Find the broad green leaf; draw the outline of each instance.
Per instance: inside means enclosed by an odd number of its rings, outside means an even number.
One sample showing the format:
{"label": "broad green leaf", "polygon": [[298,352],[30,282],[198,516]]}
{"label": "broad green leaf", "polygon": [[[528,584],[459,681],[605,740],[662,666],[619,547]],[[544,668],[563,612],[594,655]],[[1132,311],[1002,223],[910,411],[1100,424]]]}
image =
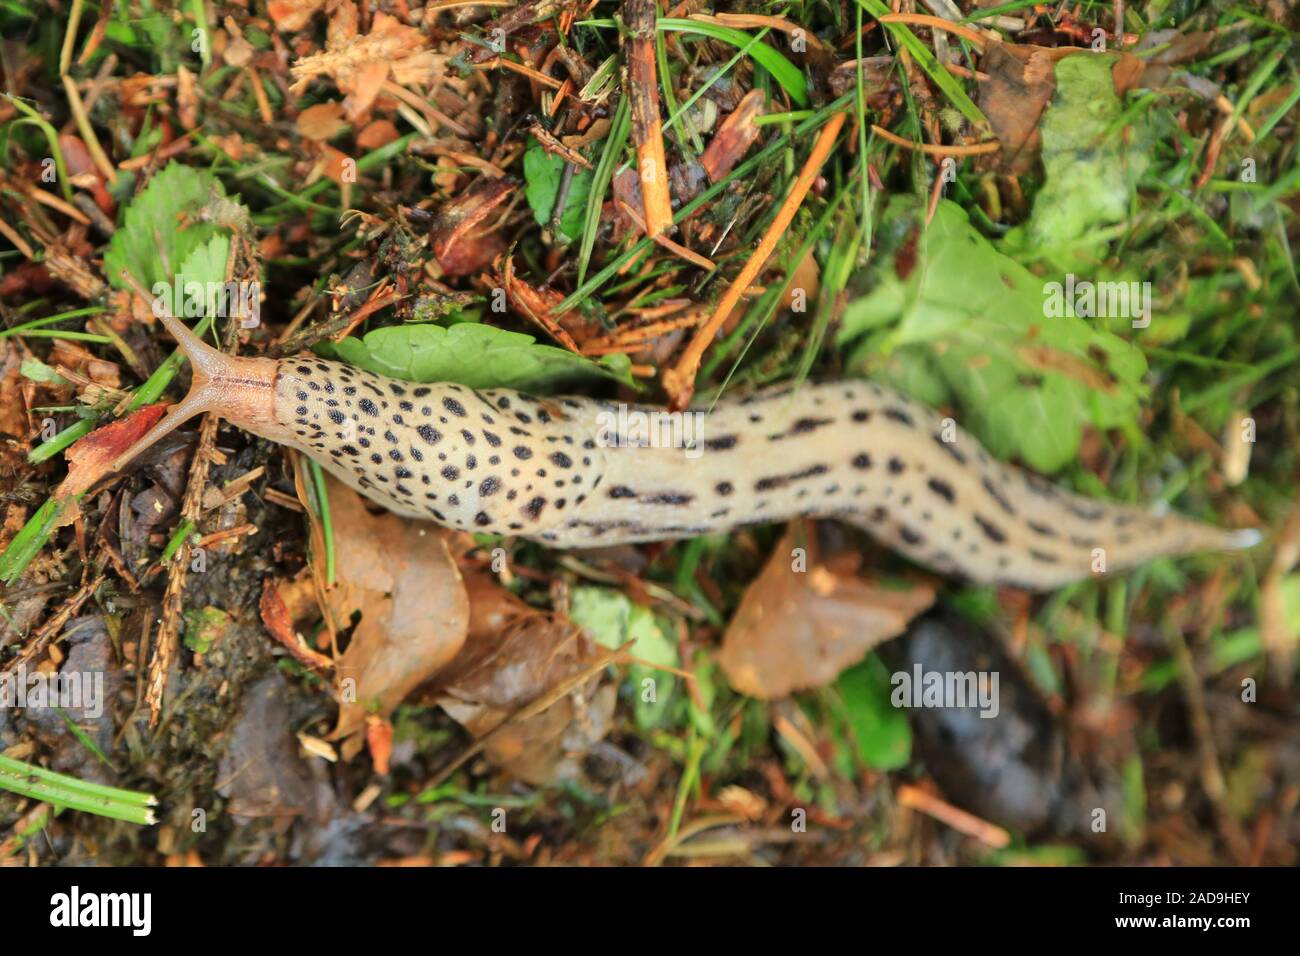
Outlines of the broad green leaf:
{"label": "broad green leaf", "polygon": [[1124,106],[1115,91],[1112,73],[1115,57],[1081,53],[1061,60],[1055,67],[1056,91],[1040,122],[1042,163],[1047,176],[1035,199],[1027,236],[1034,246],[1065,247],[1099,227],[1120,222],[1127,218],[1139,179],[1149,163],[1150,145],[1144,123],[1135,123],[1130,134],[1119,122]]}
{"label": "broad green leaf", "polygon": [[[963,209],[949,201],[940,202],[929,228],[922,227],[923,209],[915,198],[900,195],[890,202],[881,231],[901,246],[912,234],[915,261],[905,278],[900,278],[892,250],[879,256],[870,293],[847,305],[838,339],[841,345],[865,336],[849,358],[850,367],[875,373],[931,404],[956,404],[962,411],[961,421],[999,458],[1018,457],[1041,472],[1054,472],[1075,458],[1084,427],[1135,428],[1146,366],[1142,353],[1098,322],[1069,314],[1059,317],[1045,315],[1046,283],[997,248],[972,227]],[[899,220],[912,223],[909,229],[899,229]]]}
{"label": "broad green leaf", "polygon": [[[642,660],[667,667],[677,667],[679,660],[675,643],[660,625],[653,612],[629,600],[624,594],[611,588],[585,586],[575,588],[571,596],[570,618],[587,632],[600,645],[611,649],[620,647],[630,640],[634,642],[628,652]],[[638,726],[647,728],[659,725],[667,713],[666,705],[675,687],[675,676],[669,672],[637,663],[629,666],[629,678],[635,699],[635,713]]]}
{"label": "broad green leaf", "polygon": [[879,770],[892,770],[906,765],[911,755],[911,729],[904,712],[893,707],[890,701],[891,688],[889,671],[876,654],[869,654],[862,662],[843,672],[834,685],[843,701],[849,725],[857,742],[859,756],[868,767]]}
{"label": "broad green leaf", "polygon": [[379,374],[415,382],[452,382],[474,388],[506,387],[541,393],[581,379],[610,378],[632,385],[627,356],[611,356],[596,362],[563,349],[537,343],[532,336],[474,323],[459,323],[448,328],[425,324],[379,328],[361,338],[351,337],[339,343],[322,343],[315,348],[321,356],[338,359]]}
{"label": "broad green leaf", "polygon": [[[546,227],[550,223],[562,180],[565,161],[559,156],[549,153],[539,144],[533,142],[525,153],[524,160],[525,194],[538,224]],[[560,219],[560,229],[567,241],[572,242],[581,238],[586,205],[591,186],[593,175],[592,171],[579,169],[573,174]]]}

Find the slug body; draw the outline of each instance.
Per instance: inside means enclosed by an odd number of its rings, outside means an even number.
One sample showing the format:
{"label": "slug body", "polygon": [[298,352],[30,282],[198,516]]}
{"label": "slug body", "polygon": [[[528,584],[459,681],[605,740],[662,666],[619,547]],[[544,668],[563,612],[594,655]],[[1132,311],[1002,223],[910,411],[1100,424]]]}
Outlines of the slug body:
{"label": "slug body", "polygon": [[1228,531],[1181,518],[1077,496],[993,459],[972,436],[944,424],[934,411],[873,382],[817,384],[718,404],[707,416],[693,412],[692,446],[684,448],[657,410],[576,397],[537,399],[512,390],[476,390],[453,384],[416,385],[313,357],[279,360],[228,357],[201,342],[178,320],[166,315],[163,319],[195,366],[192,392],[116,463],[119,467],[191,415],[211,410],[258,436],[301,450],[350,486],[394,512],[466,531],[522,536],[557,548],[580,548],[688,537],[799,516],[831,516],[861,526],[885,544],[923,565],[978,581],[1042,591],[1101,572],[1125,569],[1157,556],[1246,547],[1260,539],[1255,530]]}

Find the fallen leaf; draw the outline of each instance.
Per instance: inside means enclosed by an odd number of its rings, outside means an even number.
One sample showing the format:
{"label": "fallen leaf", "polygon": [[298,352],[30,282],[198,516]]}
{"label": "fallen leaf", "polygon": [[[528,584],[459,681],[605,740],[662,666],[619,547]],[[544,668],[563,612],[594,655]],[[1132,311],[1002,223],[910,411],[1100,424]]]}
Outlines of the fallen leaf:
{"label": "fallen leaf", "polygon": [[259,605],[259,612],[264,625],[273,638],[290,652],[303,665],[319,672],[328,670],[332,663],[328,657],[305,646],[298,638],[293,625],[292,617],[275,581],[269,578],[264,583]]}
{"label": "fallen leaf", "polygon": [[735,110],[731,112],[711,140],[701,157],[700,162],[712,182],[716,183],[730,172],[761,134],[761,129],[755,122],[765,112],[764,107],[765,94],[760,89],[753,89],[745,96]]}
{"label": "fallen leaf", "polygon": [[396,127],[391,121],[384,119],[376,119],[363,128],[356,136],[356,143],[359,148],[368,151],[373,151],[398,139],[400,134]]}
{"label": "fallen leaf", "polygon": [[1001,149],[991,157],[1001,171],[1013,174],[1023,174],[1031,170],[1037,162],[1041,141],[1039,122],[1055,91],[1055,79],[1052,55],[1041,48],[990,42],[980,62],[980,71],[989,78],[980,81],[980,105],[1001,144]]}
{"label": "fallen leaf", "polygon": [[312,781],[299,754],[296,739],[290,730],[289,685],[280,671],[272,669],[264,676],[244,689],[240,703],[240,714],[225,736],[227,745],[219,764],[215,790],[228,800],[226,809],[231,815],[281,817],[300,815],[312,806]]}
{"label": "fallen leaf", "polygon": [[[832,570],[831,559],[819,563],[813,525],[796,522],[789,527],[762,571],[748,588],[725,634],[718,660],[731,685],[740,692],[761,699],[780,698],[798,690],[827,685],[879,643],[902,632],[910,620],[934,603],[935,593],[929,585],[917,584],[907,590],[886,588],[854,576]],[[794,548],[805,548],[805,570],[795,570]]]}
{"label": "fallen leaf", "polygon": [[505,242],[499,231],[484,233],[488,217],[518,188],[512,180],[480,178],[462,194],[441,207],[431,230],[431,246],[444,274],[451,276],[467,275],[481,271],[505,248]]}
{"label": "fallen leaf", "polygon": [[[475,601],[487,607],[473,615],[481,628],[502,620],[504,627],[473,634],[456,658],[438,678],[438,703],[476,739],[493,731],[518,710],[540,699],[599,660],[602,652],[584,633],[565,618],[528,608],[519,610],[510,599],[493,592],[506,590],[482,578],[473,585]],[[536,714],[514,719],[493,735],[483,751],[491,762],[515,777],[537,786],[579,777],[581,757],[608,733],[615,700],[615,687],[602,685],[602,675],[598,672]]]}
{"label": "fallen leaf", "polygon": [[330,101],[311,106],[301,112],[296,121],[298,132],[304,137],[313,141],[322,142],[333,138],[345,129],[347,124],[342,115],[343,111],[341,103]]}
{"label": "fallen leaf", "polygon": [[356,612],[361,615],[346,649],[337,662],[337,677],[341,691],[340,713],[331,739],[347,737],[362,729],[369,714],[387,716],[410,692],[436,674],[455,657],[465,641],[469,617],[468,601],[459,570],[449,554],[444,538],[428,525],[408,521],[390,513],[370,514],[359,494],[331,477],[327,483],[333,526],[337,584],[325,592],[329,611],[339,629],[347,627]]}
{"label": "fallen leaf", "polygon": [[0,434],[15,439],[25,438],[29,430],[25,401],[23,397],[24,378],[21,373],[22,357],[19,350],[8,339],[0,340]]}
{"label": "fallen leaf", "polygon": [[326,0],[268,0],[266,10],[278,30],[285,32],[296,32],[306,26],[315,12],[323,8]]}

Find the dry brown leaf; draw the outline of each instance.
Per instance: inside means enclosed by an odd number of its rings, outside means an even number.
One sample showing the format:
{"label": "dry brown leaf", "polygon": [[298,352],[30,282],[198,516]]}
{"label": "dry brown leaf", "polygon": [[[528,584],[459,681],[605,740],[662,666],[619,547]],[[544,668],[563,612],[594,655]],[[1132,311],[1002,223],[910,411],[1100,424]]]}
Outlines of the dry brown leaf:
{"label": "dry brown leaf", "polygon": [[337,674],[343,693],[334,739],[348,736],[363,728],[368,714],[387,715],[416,687],[430,678],[454,658],[464,643],[469,619],[468,599],[460,573],[437,529],[386,513],[372,515],[356,492],[331,477],[328,486],[334,532],[337,584],[326,592],[329,612],[340,629],[348,626],[354,613],[362,614],[350,642],[337,663]]}
{"label": "dry brown leaf", "polygon": [[469,189],[440,208],[431,232],[432,248],[445,275],[453,276],[466,275],[481,271],[504,250],[505,242],[499,231],[485,232],[490,223],[489,218],[500,205],[515,192],[516,184],[506,179],[478,179]]}
{"label": "dry brown leaf", "polygon": [[[882,587],[847,573],[833,555],[819,561],[813,526],[795,522],[789,527],[759,576],[750,584],[724,636],[719,662],[731,685],[744,694],[762,699],[781,698],[797,690],[822,686],[834,681],[843,670],[859,661],[871,648],[904,630],[910,620],[934,603],[934,588],[920,583],[905,591]],[[794,548],[806,549],[806,570],[794,571]]]}
{"label": "dry brown leaf", "polygon": [[325,0],[268,0],[267,12],[277,29],[284,32],[296,32],[306,26],[314,13],[325,5]]}
{"label": "dry brown leaf", "polygon": [[1051,54],[1040,48],[990,42],[980,62],[980,71],[989,78],[980,82],[980,106],[989,119],[1002,148],[992,157],[1002,171],[1019,174],[1029,171],[1037,161],[1041,141],[1038,127],[1042,116],[1055,91],[1054,61]]}
{"label": "dry brown leaf", "polygon": [[342,114],[343,110],[341,103],[330,101],[311,106],[301,112],[297,118],[296,125],[299,133],[306,138],[318,142],[326,141],[336,136],[347,126]]}
{"label": "dry brown leaf", "polygon": [[26,380],[21,374],[22,357],[18,348],[8,339],[0,340],[0,434],[14,438],[26,437],[28,430],[26,406],[23,396],[23,385]]}
{"label": "dry brown leaf", "polygon": [[[439,704],[475,737],[481,737],[499,726],[513,713],[544,696],[567,679],[579,674],[604,652],[568,620],[527,607],[483,574],[470,585],[477,608],[473,615],[476,626],[460,654],[439,676]],[[580,758],[608,733],[615,700],[615,687],[603,686],[599,673],[537,714],[514,720],[493,737],[484,750],[489,760],[514,776],[536,786],[574,778],[580,773]]]}
{"label": "dry brown leaf", "polygon": [[366,126],[356,135],[356,143],[359,148],[368,151],[373,151],[398,139],[400,135],[396,127],[391,121],[384,119],[376,119]]}
{"label": "dry brown leaf", "polygon": [[736,109],[729,114],[709,143],[699,161],[712,182],[716,183],[730,172],[761,134],[761,129],[756,123],[757,118],[763,115],[765,94],[756,88],[745,95]]}
{"label": "dry brown leaf", "polygon": [[307,647],[300,641],[294,628],[291,615],[275,581],[268,577],[264,582],[262,594],[259,603],[259,611],[263,624],[274,639],[288,650],[300,663],[318,672],[327,672],[332,665],[332,661],[324,655]]}

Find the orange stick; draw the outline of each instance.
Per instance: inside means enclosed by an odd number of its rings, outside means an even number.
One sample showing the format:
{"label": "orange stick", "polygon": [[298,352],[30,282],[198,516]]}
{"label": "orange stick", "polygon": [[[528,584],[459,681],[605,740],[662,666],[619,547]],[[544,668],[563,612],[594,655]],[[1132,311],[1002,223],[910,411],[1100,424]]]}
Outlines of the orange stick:
{"label": "orange stick", "polygon": [[694,391],[694,380],[705,352],[732,311],[764,266],[792,221],[803,200],[830,154],[847,114],[837,112],[822,129],[803,168],[753,254],[727,289],[707,322],[698,330],[675,366],[664,370],[663,380],[673,410],[683,410],[689,403]]}
{"label": "orange stick", "polygon": [[998,151],[1001,147],[1000,142],[994,141],[971,145],[917,144],[872,123],[870,128],[879,136],[901,147],[914,151],[918,150],[929,155],[946,156],[962,156],[986,154]]}
{"label": "orange stick", "polygon": [[636,147],[647,236],[653,237],[673,228],[672,214],[661,122],[655,51],[657,9],[655,0],[623,0],[623,19],[631,35],[628,50],[627,84],[632,116],[632,136]]}
{"label": "orange stick", "polygon": [[985,36],[972,29],[942,18],[924,14],[894,13],[878,18],[881,23],[901,23],[911,25],[925,26],[954,34],[963,38],[974,44],[982,51],[988,41]]}

